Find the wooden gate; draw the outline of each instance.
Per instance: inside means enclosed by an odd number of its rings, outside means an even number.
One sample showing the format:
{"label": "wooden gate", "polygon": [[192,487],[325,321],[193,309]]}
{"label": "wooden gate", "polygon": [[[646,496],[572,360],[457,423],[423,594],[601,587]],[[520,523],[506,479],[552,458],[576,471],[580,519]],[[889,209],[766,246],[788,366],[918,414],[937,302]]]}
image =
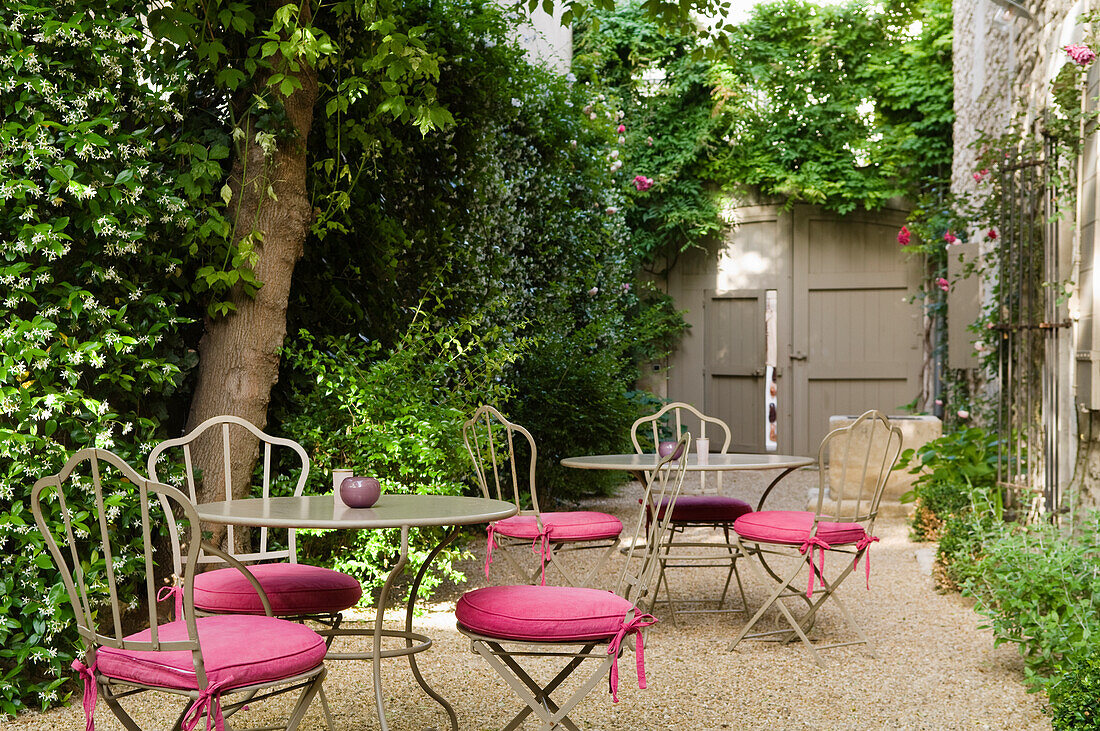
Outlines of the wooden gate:
{"label": "wooden gate", "polygon": [[[778,452],[813,455],[827,430],[830,415],[857,414],[872,407],[894,415],[920,395],[923,335],[921,302],[911,301],[920,284],[920,262],[906,257],[895,239],[906,212],[897,210],[839,216],[808,206],[761,205],[734,210],[738,224],[716,250],[687,252],[669,275],[669,292],[686,312],[691,329],[670,361],[666,396],[691,403],[729,423],[734,434],[733,450],[764,452],[770,408],[777,416]],[[771,354],[767,354],[764,296],[770,289],[776,324]],[[772,405],[766,402],[770,387],[778,393]]]}
{"label": "wooden gate", "polygon": [[800,455],[813,453],[827,432],[830,415],[855,415],[872,408],[895,415],[920,393],[923,333],[921,305],[911,301],[921,278],[917,260],[905,257],[895,238],[903,221],[899,215],[894,221],[850,215],[842,219],[807,208],[796,212],[793,230],[793,312],[790,369],[794,410],[804,414],[794,419],[793,450]]}

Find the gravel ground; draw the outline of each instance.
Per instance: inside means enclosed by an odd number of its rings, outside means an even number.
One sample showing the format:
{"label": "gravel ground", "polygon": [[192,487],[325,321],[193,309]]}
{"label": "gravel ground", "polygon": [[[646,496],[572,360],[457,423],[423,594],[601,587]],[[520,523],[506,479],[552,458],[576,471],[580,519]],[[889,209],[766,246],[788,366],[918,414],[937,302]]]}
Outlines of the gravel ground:
{"label": "gravel ground", "polygon": [[[601,685],[570,715],[583,730],[733,729],[1050,729],[1040,709],[1044,699],[1023,690],[1020,661],[1011,647],[994,648],[991,636],[966,599],[934,592],[931,578],[922,572],[915,553],[924,546],[911,542],[902,518],[880,519],[875,529],[882,541],[874,546],[870,592],[855,574],[839,589],[859,623],[877,645],[877,658],[869,657],[860,646],[824,650],[826,668],[818,668],[800,643],[787,646],[748,641],[730,653],[725,648],[747,617],[737,613],[681,616],[677,627],[658,604],[656,614],[665,619],[650,629],[645,657],[649,688],[638,690],[629,653],[620,660],[620,702],[615,705]],[[461,730],[500,729],[523,706],[454,629],[453,606],[461,591],[486,584],[478,558],[466,565],[469,584],[444,589],[416,624],[436,641],[418,660],[427,680],[454,704]],[[331,662],[325,686],[340,730],[377,728],[369,662]],[[446,714],[418,688],[403,659],[383,661],[388,720],[393,731],[445,728]],[[82,711],[78,705],[0,723],[4,731],[83,728]],[[769,507],[803,508],[808,489],[817,485],[817,472],[809,468],[790,475],[769,500]],[[148,729],[169,728],[181,704],[163,694],[148,695],[133,711]],[[673,574],[673,584],[687,596],[706,596],[720,580],[719,569],[701,569]],[[631,482],[615,497],[584,505],[626,516],[636,514],[640,485]],[[810,638],[826,641],[850,637],[838,610],[823,608]],[[738,475],[726,485],[754,503],[766,482],[762,473]],[[262,704],[236,718],[257,724],[286,705],[280,699]],[[750,607],[766,598],[766,588],[743,570]],[[95,717],[99,731],[122,729],[101,700]],[[316,702],[302,728],[324,729],[323,717]],[[549,664],[535,665],[534,677],[547,679],[557,671]],[[505,565],[497,562],[492,578],[504,582]],[[607,584],[614,580],[616,562],[603,574]],[[480,557],[485,547],[480,540],[470,547]],[[539,727],[531,718],[523,728]],[[404,614],[394,611],[394,626]]]}

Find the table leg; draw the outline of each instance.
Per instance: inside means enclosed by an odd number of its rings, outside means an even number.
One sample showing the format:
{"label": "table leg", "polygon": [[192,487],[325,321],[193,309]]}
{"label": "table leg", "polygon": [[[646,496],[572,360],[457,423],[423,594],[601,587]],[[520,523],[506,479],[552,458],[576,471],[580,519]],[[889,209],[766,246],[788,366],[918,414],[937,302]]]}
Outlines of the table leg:
{"label": "table leg", "polygon": [[[459,535],[460,531],[456,528],[450,530],[443,540],[431,551],[422,564],[411,587],[407,608],[405,630],[409,637],[405,640],[408,647],[413,646],[411,637],[415,605],[419,588],[430,564],[442,550],[452,543]],[[438,693],[431,688],[423,677],[418,667],[415,654],[411,652],[408,656],[413,675],[424,691],[445,709],[448,715],[452,731],[458,731],[457,715],[450,704]]]}
{"label": "table leg", "polygon": [[400,575],[408,559],[408,542],[409,526],[401,526],[401,545],[399,559],[389,573],[380,593],[376,610],[373,638],[373,655],[372,660],[377,713],[382,731],[390,731],[385,716],[381,668],[382,652],[383,622],[385,609],[388,604],[389,594],[396,577]]}

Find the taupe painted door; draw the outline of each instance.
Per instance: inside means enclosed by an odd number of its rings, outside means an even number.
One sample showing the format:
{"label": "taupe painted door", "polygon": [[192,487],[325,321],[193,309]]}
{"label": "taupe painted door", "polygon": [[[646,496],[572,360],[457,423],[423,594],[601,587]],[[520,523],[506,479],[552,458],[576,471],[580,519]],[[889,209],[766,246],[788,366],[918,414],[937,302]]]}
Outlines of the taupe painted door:
{"label": "taupe painted door", "polygon": [[706,413],[721,419],[730,426],[732,433],[731,452],[763,452],[767,424],[765,368],[766,364],[765,290],[746,290],[726,291],[708,290],[704,301],[705,315],[704,338],[705,365],[704,370],[704,400]]}
{"label": "taupe painted door", "polygon": [[849,215],[843,219],[823,215],[808,207],[796,207],[793,231],[793,320],[790,358],[794,413],[793,452],[813,455],[828,429],[829,415],[857,414],[873,407],[894,415],[920,393],[922,326],[920,305],[909,301],[919,281],[918,261],[905,258],[899,251],[895,236],[902,219],[895,221]]}

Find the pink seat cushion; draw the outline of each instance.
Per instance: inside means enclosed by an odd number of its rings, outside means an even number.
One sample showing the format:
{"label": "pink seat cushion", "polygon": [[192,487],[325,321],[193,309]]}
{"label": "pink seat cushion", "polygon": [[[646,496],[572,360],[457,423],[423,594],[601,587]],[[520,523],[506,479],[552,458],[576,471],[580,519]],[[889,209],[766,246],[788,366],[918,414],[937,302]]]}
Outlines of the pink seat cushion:
{"label": "pink seat cushion", "polygon": [[[267,593],[274,615],[281,616],[333,613],[340,612],[356,605],[362,594],[362,587],[357,579],[341,572],[305,564],[271,563],[252,565],[248,567]],[[234,568],[225,568],[198,574],[195,578],[195,608],[208,612],[264,615],[264,611],[259,595],[241,572]]]}
{"label": "pink seat cushion", "polygon": [[455,611],[458,622],[464,627],[478,634],[505,639],[549,642],[611,639],[622,629],[627,611],[634,607],[630,602],[609,591],[578,587],[520,585],[487,587],[468,592],[458,600]]}
{"label": "pink seat cushion", "polygon": [[[736,520],[733,527],[740,537],[753,541],[792,545],[800,545],[806,540],[813,525],[814,513],[809,511],[760,511],[744,515]],[[832,546],[858,543],[868,535],[859,523],[820,522],[816,536]]]}
{"label": "pink seat cushion", "polygon": [[[621,534],[623,527],[619,519],[606,513],[589,511],[571,511],[567,512],[542,512],[541,519],[551,541],[569,542],[598,540],[615,538]],[[538,527],[534,516],[523,515],[504,519],[493,524],[493,529],[496,534],[513,538],[533,540],[538,536]]]}
{"label": "pink seat cushion", "polygon": [[[731,523],[741,516],[753,511],[751,506],[744,501],[734,498],[717,495],[681,495],[676,501],[671,518],[672,523]],[[666,497],[659,512],[659,518],[663,518],[668,499]]]}
{"label": "pink seat cushion", "polygon": [[[301,624],[264,616],[227,615],[200,617],[196,621],[205,670],[210,685],[218,684],[225,689],[288,678],[313,669],[323,661],[327,650],[324,639],[311,629]],[[165,688],[198,690],[191,651],[135,651],[103,647],[97,651],[97,668],[100,673],[112,678]],[[158,632],[160,641],[187,641],[186,623],[173,622],[160,625]],[[126,638],[137,641],[149,641],[152,632],[147,629]]]}

